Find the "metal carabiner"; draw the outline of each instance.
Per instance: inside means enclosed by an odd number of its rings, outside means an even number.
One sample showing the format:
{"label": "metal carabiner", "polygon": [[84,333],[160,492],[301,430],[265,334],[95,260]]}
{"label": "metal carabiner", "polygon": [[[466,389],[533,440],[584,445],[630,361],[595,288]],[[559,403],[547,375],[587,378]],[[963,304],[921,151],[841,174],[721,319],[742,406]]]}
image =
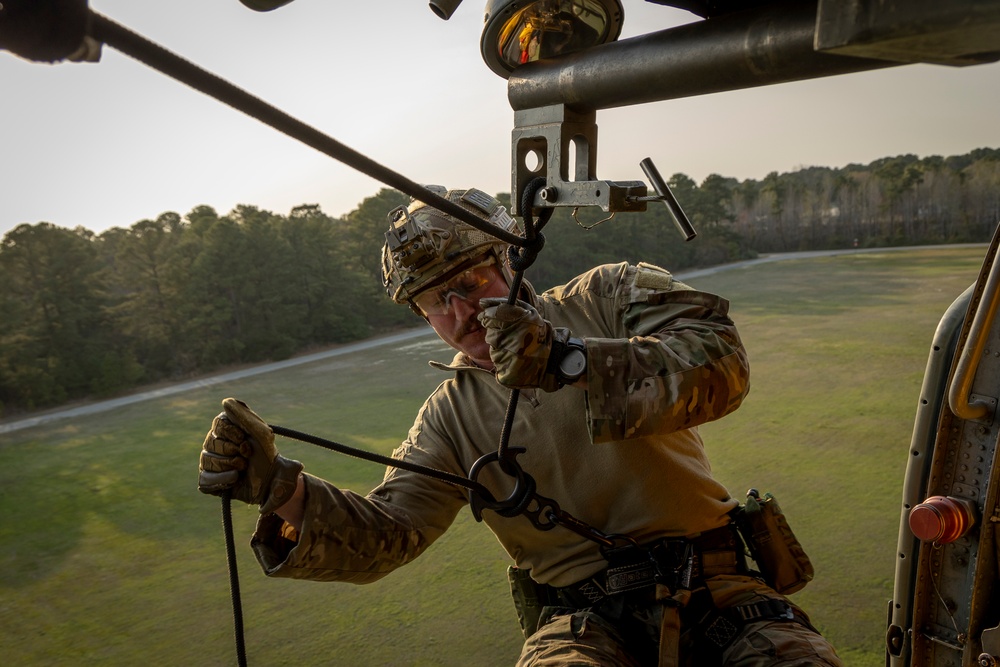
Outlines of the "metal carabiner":
{"label": "metal carabiner", "polygon": [[506,499],[497,501],[487,490],[488,499],[473,489],[469,489],[469,501],[471,510],[477,522],[482,522],[482,509],[490,509],[505,517],[512,517],[521,514],[534,497],[537,482],[516,462],[516,456],[527,451],[525,447],[511,447],[506,450],[508,455],[501,461],[499,452],[491,452],[479,458],[470,469],[468,478],[475,483],[480,472],[488,463],[499,463],[502,471],[515,478],[515,487]]}

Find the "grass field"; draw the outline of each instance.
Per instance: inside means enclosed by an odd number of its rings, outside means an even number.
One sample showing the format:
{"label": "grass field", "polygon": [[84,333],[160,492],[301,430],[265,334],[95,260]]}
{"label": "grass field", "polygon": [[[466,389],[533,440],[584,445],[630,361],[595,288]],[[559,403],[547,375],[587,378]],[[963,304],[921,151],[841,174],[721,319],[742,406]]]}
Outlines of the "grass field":
{"label": "grass field", "polygon": [[[225,395],[242,397],[269,421],[387,454],[399,443],[424,397],[443,378],[425,360],[451,358],[444,345],[429,337],[395,349],[381,348],[117,409],[108,413],[0,435],[0,661],[5,665],[219,665],[236,663],[219,501],[196,491],[196,460],[205,431]],[[752,391],[739,412],[702,430],[717,476],[737,495],[750,486],[775,493],[817,569],[817,579],[796,597],[852,667],[881,666],[886,603],[891,595],[900,497],[911,428],[929,345],[941,313],[976,278],[984,248],[953,248],[886,252],[764,264],[690,280],[695,287],[728,296],[751,357]],[[505,583],[506,556],[488,530],[463,513],[455,527],[415,563],[367,587],[265,579],[246,547],[256,510],[234,507],[250,665],[511,665],[521,641]],[[381,467],[289,441],[278,441],[283,453],[303,461],[309,470],[345,487],[365,492],[382,477]]]}

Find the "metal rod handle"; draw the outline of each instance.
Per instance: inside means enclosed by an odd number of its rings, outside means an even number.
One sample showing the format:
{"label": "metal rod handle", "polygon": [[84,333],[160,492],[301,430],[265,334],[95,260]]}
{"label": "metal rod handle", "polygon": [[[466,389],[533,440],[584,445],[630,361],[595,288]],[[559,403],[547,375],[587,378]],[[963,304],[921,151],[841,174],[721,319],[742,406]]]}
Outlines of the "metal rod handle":
{"label": "metal rod handle", "polygon": [[984,289],[976,310],[967,338],[959,356],[948,394],[949,407],[955,415],[963,419],[972,421],[982,419],[988,415],[991,406],[984,401],[969,401],[978,360],[980,359],[988,339],[988,334],[1000,303],[1000,262],[997,262],[997,245],[994,241],[987,259],[992,262]]}
{"label": "metal rod handle", "polygon": [[688,242],[696,237],[697,233],[689,219],[674,196],[666,182],[661,176],[651,159],[647,157],[641,161],[640,165],[660,199],[665,203],[677,228]]}

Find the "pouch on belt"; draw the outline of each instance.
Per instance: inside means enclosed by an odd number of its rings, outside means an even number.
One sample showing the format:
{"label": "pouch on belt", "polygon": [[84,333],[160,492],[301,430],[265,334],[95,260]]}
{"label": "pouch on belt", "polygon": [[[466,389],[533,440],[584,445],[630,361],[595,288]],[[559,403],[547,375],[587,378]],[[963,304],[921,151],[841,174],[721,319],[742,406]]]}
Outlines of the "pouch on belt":
{"label": "pouch on belt", "polygon": [[766,582],[779,594],[789,594],[800,590],[814,577],[814,570],[809,558],[792,531],[777,501],[772,494],[768,493],[761,497],[755,488],[749,490],[745,506],[741,506],[736,516],[736,522],[745,541]]}

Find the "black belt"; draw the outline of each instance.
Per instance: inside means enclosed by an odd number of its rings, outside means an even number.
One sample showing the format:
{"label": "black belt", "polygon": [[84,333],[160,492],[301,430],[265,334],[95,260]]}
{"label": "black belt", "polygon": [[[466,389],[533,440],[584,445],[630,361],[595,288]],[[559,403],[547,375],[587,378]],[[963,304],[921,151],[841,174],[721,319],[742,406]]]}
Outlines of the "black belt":
{"label": "black belt", "polygon": [[608,598],[623,596],[637,602],[655,602],[655,583],[664,583],[672,589],[689,588],[691,581],[724,574],[743,574],[747,572],[742,549],[734,523],[687,538],[664,538],[639,546],[629,546],[608,551],[609,567],[593,576],[569,586],[552,589],[559,602],[568,606],[582,608],[599,605]]}
{"label": "black belt", "polygon": [[819,632],[784,599],[765,599],[720,610],[715,606],[703,580],[723,574],[748,574],[742,541],[734,523],[688,538],[664,538],[645,545],[625,547],[607,552],[610,567],[591,577],[566,587],[559,588],[551,587],[550,603],[580,609],[589,608],[601,614],[618,618],[629,608],[645,607],[656,603],[656,583],[664,583],[673,591],[694,587],[693,595],[682,613],[683,622],[693,630],[698,664],[721,665],[721,654],[739,635],[747,624],[767,620],[796,622]]}

